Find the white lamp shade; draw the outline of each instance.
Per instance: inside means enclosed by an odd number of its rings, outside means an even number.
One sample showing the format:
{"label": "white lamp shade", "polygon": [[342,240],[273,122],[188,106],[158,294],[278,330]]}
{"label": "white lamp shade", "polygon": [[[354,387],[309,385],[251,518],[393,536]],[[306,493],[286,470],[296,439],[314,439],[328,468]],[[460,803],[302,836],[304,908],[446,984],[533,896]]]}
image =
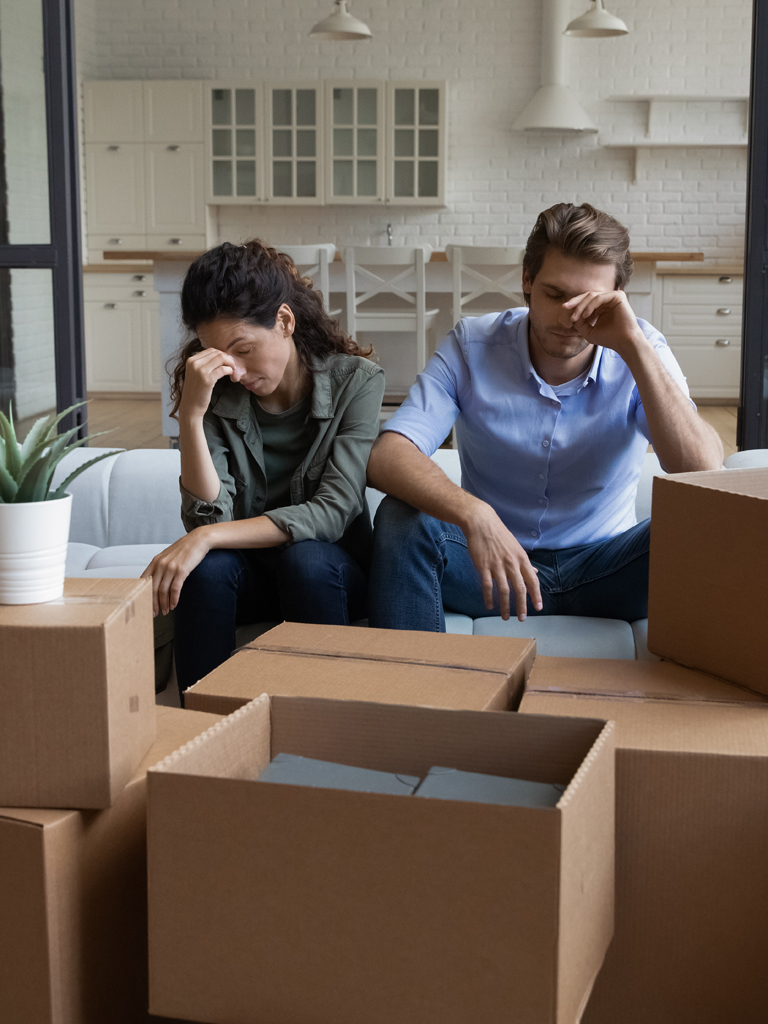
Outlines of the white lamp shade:
{"label": "white lamp shade", "polygon": [[312,28],[309,34],[319,39],[330,40],[366,40],[372,37],[371,31],[365,23],[353,17],[348,13],[346,0],[335,0],[335,10],[330,16],[319,22]]}
{"label": "white lamp shade", "polygon": [[593,0],[593,7],[583,15],[571,21],[565,29],[564,34],[573,37],[596,38],[618,36],[629,33],[626,24],[620,19],[606,11],[603,5],[603,0]]}
{"label": "white lamp shade", "polygon": [[549,84],[541,87],[514,122],[512,130],[563,131],[596,132],[597,128],[567,86],[560,84]]}

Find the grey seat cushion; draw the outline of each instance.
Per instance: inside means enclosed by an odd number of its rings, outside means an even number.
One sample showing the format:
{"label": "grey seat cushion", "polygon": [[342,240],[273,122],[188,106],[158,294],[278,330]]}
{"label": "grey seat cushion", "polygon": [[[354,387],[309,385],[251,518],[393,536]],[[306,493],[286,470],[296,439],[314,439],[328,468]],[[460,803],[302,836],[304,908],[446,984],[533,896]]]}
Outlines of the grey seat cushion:
{"label": "grey seat cushion", "polygon": [[648,619],[646,618],[631,623],[635,644],[637,660],[656,661],[662,660],[656,655],[651,653],[647,647]]}
{"label": "grey seat cushion", "polygon": [[142,544],[116,545],[103,548],[95,552],[85,568],[91,569],[110,568],[120,566],[139,566],[141,571],[147,567],[154,557],[162,551],[168,545],[160,544],[144,543]]}
{"label": "grey seat cushion", "polygon": [[634,660],[636,656],[633,632],[629,623],[621,620],[568,616],[531,616],[521,623],[515,618],[505,621],[498,617],[487,617],[474,620],[474,635],[514,637],[537,639],[537,654],[551,656]]}
{"label": "grey seat cushion", "polygon": [[102,550],[101,548],[90,544],[75,542],[70,542],[67,547],[67,553],[65,571],[66,576],[70,577],[87,568],[92,558]]}

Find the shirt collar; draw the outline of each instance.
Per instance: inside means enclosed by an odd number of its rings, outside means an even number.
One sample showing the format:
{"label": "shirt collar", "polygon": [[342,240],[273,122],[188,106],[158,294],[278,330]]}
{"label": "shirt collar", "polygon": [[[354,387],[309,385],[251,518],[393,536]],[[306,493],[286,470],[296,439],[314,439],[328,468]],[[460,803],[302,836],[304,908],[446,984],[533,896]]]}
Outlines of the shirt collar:
{"label": "shirt collar", "polygon": [[[211,411],[220,417],[245,422],[249,421],[251,392],[241,385],[223,377],[214,387],[214,400],[211,405]],[[333,414],[330,381],[330,374],[325,357],[312,357],[313,384],[309,417],[316,419],[331,419]]]}
{"label": "shirt collar", "polygon": [[[540,385],[549,389],[550,387],[537,373],[531,361],[528,340],[528,327],[529,317],[527,313],[518,323],[518,347],[525,376],[527,380],[533,376]],[[597,382],[597,376],[603,351],[603,346],[596,346],[590,370],[583,384],[582,388],[590,381]]]}

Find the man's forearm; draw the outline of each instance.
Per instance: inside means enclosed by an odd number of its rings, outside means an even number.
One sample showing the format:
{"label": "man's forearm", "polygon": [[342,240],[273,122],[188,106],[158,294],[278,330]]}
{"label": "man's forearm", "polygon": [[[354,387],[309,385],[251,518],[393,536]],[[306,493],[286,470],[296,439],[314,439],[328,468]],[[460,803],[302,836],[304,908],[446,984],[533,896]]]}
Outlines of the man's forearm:
{"label": "man's forearm", "polygon": [[381,435],[372,448],[368,464],[367,475],[369,485],[397,498],[435,518],[456,524],[466,533],[468,524],[488,505],[454,484],[438,466],[403,435],[388,431]]}
{"label": "man's forearm", "polygon": [[669,473],[719,469],[723,460],[722,442],[714,429],[699,416],[666,369],[651,343],[641,334],[631,352],[622,353],[637,384],[648,424],[654,449],[664,469]]}

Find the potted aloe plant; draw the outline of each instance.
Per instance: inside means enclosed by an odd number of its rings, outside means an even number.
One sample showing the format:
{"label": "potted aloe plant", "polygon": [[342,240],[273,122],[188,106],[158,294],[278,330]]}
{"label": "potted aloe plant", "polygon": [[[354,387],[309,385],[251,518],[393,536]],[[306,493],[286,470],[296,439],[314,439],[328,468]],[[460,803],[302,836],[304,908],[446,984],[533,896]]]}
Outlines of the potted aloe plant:
{"label": "potted aloe plant", "polygon": [[85,403],[81,402],[58,414],[37,419],[21,445],[17,440],[11,411],[8,418],[0,411],[0,604],[31,604],[54,600],[62,596],[72,500],[66,489],[78,475],[97,462],[118,453],[113,451],[101,455],[79,466],[54,489],[51,485],[56,467],[67,454],[97,435],[91,435],[72,441],[79,428],[75,427],[59,435],[56,427],[65,416]]}

